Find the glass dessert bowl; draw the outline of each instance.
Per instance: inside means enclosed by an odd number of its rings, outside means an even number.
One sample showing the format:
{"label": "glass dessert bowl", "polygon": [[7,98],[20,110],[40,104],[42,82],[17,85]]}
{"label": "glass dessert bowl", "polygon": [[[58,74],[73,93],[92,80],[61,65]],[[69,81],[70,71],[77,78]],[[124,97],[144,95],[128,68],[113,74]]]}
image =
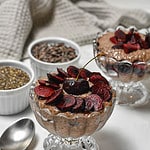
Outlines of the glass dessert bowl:
{"label": "glass dessert bowl", "polygon": [[107,76],[111,78],[111,82],[112,86],[116,88],[117,94],[117,102],[120,104],[124,104],[134,106],[139,106],[147,104],[149,100],[148,99],[148,92],[146,88],[142,83],[141,81],[146,80],[149,78],[150,72],[150,33],[148,33],[146,29],[137,30],[134,26],[127,28],[121,27],[123,26],[118,26],[115,30],[113,29],[109,29],[104,32],[101,34],[98,33],[96,38],[93,42],[93,49],[96,62],[98,66],[106,75]]}
{"label": "glass dessert bowl", "polygon": [[108,82],[100,73],[92,72],[86,69],[82,68],[78,68],[74,66],[69,66],[66,71],[58,67],[56,73],[48,73],[46,77],[39,79],[31,89],[30,94],[30,104],[33,111],[37,120],[41,126],[49,131],[49,135],[44,141],[43,147],[47,150],[57,149],[58,150],[94,150],[98,150],[99,146],[91,135],[103,127],[110,116],[113,110],[115,103],[115,91],[111,87]]}

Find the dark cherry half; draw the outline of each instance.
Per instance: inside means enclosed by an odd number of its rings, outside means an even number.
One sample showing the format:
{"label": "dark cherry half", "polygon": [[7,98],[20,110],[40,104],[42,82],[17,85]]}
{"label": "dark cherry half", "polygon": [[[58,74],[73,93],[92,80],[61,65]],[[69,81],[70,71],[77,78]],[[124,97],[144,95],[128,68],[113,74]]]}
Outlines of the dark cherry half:
{"label": "dark cherry half", "polygon": [[57,84],[54,82],[48,81],[43,79],[39,79],[38,81],[40,85],[47,86],[48,86],[54,89],[59,89],[60,88],[59,84]]}
{"label": "dark cherry half", "polygon": [[55,73],[47,73],[48,80],[51,82],[57,83],[58,84],[63,83],[64,79],[64,78]]}
{"label": "dark cherry half", "polygon": [[96,94],[92,94],[90,95],[85,98],[85,109],[88,111],[92,111],[90,110],[94,109],[94,111],[98,111],[102,109],[103,107],[103,100],[100,98],[101,97]]}
{"label": "dark cherry half", "polygon": [[71,95],[64,95],[60,102],[57,104],[57,106],[60,110],[65,111],[70,111],[73,106],[75,105],[76,101],[75,97]]}
{"label": "dark cherry half", "polygon": [[46,100],[45,104],[50,104],[56,102],[57,102],[57,100],[61,99],[63,95],[63,90],[61,89],[57,89],[59,90],[54,91],[50,97]]}
{"label": "dark cherry half", "polygon": [[99,73],[97,72],[93,72],[90,77],[89,80],[91,82],[94,84],[100,81],[105,83],[109,85],[108,81]]}
{"label": "dark cherry half", "polygon": [[76,99],[76,104],[73,106],[72,111],[73,112],[82,112],[84,109],[84,100],[82,98],[78,97],[74,98]]}
{"label": "dark cherry half", "polygon": [[54,93],[54,89],[51,88],[43,85],[39,85],[34,88],[34,92],[39,96],[45,98],[49,97]]}
{"label": "dark cherry half", "polygon": [[63,88],[65,91],[66,92],[69,94],[71,94],[78,95],[83,94],[88,92],[90,88],[89,89],[89,85],[88,81],[87,81],[83,79],[77,79],[79,80],[73,79],[66,79],[63,84]]}
{"label": "dark cherry half", "polygon": [[79,68],[78,68],[74,66],[70,66],[67,68],[67,72],[70,77],[76,78],[78,76],[79,72]]}

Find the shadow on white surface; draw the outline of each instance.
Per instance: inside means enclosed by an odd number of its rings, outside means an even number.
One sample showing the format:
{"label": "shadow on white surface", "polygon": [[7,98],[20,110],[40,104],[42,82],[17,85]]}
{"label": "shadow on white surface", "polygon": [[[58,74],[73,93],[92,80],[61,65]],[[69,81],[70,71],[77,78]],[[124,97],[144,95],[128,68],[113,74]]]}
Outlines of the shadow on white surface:
{"label": "shadow on white surface", "polygon": [[99,145],[100,149],[101,150],[136,150],[131,146],[134,144],[130,144],[128,140],[128,139],[119,133],[115,132],[118,130],[111,131],[113,130],[109,131],[111,130],[103,130],[105,131],[101,131],[95,134],[94,136],[96,139]]}

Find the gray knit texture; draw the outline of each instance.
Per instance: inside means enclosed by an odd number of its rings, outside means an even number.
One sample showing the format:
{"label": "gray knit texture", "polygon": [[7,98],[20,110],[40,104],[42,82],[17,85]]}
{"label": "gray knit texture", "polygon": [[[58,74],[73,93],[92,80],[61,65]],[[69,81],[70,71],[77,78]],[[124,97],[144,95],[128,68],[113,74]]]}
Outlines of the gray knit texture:
{"label": "gray knit texture", "polygon": [[142,10],[130,9],[123,9],[117,8],[108,4],[103,0],[48,0],[0,0],[0,59],[6,59],[6,58],[19,60],[24,56],[24,52],[27,56],[26,50],[28,46],[33,40],[44,37],[56,36],[63,37],[70,39],[76,42],[80,45],[90,44],[95,37],[98,32],[101,32],[110,27],[114,28],[115,27],[121,24],[121,25],[128,26],[133,25],[139,28],[144,28],[150,26],[150,14]]}

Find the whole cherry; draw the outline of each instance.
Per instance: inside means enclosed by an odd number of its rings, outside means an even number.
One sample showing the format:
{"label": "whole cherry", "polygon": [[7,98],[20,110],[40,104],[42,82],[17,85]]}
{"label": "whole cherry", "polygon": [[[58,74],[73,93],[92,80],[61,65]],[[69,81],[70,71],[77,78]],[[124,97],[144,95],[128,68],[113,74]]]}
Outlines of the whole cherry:
{"label": "whole cherry", "polygon": [[78,95],[83,94],[88,92],[90,87],[89,86],[88,80],[87,82],[85,79],[76,79],[78,80],[74,79],[66,79],[63,84],[63,88],[65,91],[66,92],[69,94],[71,94]]}

